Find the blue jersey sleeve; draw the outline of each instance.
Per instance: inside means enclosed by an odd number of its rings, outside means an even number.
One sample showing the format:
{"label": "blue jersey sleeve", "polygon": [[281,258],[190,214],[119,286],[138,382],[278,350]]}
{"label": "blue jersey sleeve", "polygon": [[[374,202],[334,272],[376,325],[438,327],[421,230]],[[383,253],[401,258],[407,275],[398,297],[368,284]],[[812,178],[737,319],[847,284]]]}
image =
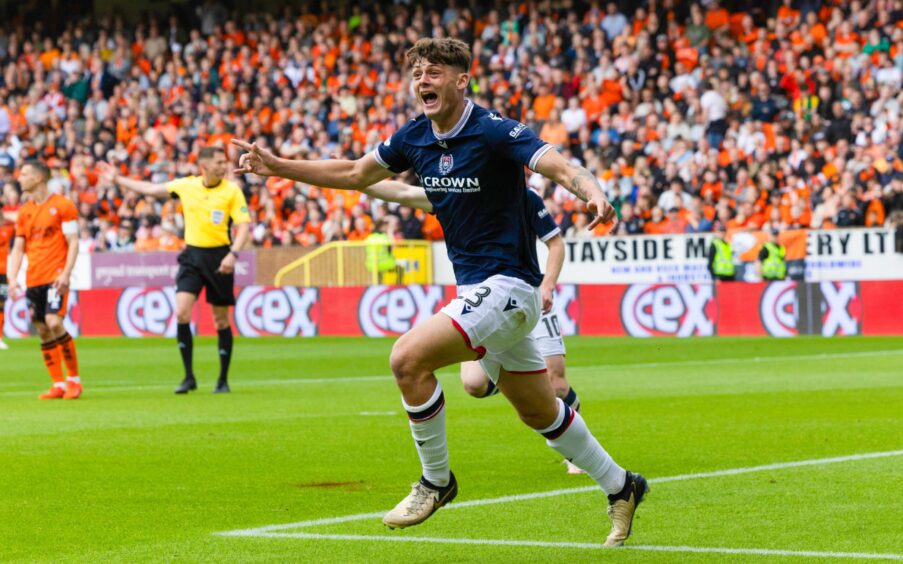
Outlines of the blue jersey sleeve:
{"label": "blue jersey sleeve", "polygon": [[547,210],[541,197],[531,190],[527,189],[527,210],[529,223],[531,228],[538,238],[545,242],[556,235],[560,234],[560,228]]}
{"label": "blue jersey sleeve", "polygon": [[397,174],[403,172],[411,167],[411,163],[404,151],[404,141],[405,137],[415,122],[412,120],[379,144],[373,152],[375,158],[379,164]]}
{"label": "blue jersey sleeve", "polygon": [[483,129],[489,143],[496,152],[508,158],[521,163],[533,170],[542,155],[553,147],[543,141],[526,125],[515,120],[505,118],[494,113],[490,113],[480,119],[484,120]]}

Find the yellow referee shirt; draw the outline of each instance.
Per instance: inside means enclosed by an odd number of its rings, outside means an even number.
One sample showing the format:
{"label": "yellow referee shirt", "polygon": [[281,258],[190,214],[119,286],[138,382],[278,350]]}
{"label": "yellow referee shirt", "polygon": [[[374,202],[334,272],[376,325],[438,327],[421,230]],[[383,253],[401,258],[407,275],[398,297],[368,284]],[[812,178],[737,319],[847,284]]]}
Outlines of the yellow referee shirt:
{"label": "yellow referee shirt", "polygon": [[229,218],[235,223],[250,222],[250,217],[246,201],[241,189],[233,182],[223,179],[214,187],[204,187],[202,176],[191,176],[170,181],[166,186],[167,190],[181,200],[185,222],[185,240],[187,245],[208,248],[231,245]]}

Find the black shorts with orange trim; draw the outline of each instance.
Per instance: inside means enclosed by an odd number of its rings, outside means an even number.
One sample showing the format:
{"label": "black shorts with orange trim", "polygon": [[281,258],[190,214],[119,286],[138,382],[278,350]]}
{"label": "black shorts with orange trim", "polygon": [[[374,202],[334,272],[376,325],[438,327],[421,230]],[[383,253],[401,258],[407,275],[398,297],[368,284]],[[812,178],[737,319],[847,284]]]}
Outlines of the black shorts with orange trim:
{"label": "black shorts with orange trim", "polygon": [[68,298],[69,294],[68,289],[62,292],[59,291],[49,284],[27,288],[25,296],[32,320],[36,322],[44,323],[48,314],[56,315],[60,317],[65,317],[68,306]]}
{"label": "black shorts with orange trim", "polygon": [[[5,303],[8,298],[9,289],[7,275],[5,274],[0,274],[0,311],[4,307]],[[0,327],[0,333],[2,333],[2,327]]]}

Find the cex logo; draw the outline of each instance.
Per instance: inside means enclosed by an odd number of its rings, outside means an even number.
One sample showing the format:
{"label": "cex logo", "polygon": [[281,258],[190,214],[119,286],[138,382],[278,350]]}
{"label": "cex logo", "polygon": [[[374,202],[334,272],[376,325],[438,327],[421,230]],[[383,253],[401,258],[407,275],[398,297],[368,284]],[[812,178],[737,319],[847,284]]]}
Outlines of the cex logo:
{"label": "cex logo", "polygon": [[[763,293],[760,303],[760,313],[763,326],[770,335],[778,337],[788,337],[803,334],[820,334],[824,336],[847,335],[855,335],[860,333],[861,307],[855,282],[822,282],[818,284],[800,285],[793,281],[771,282]],[[801,299],[809,305],[801,308]]]}
{"label": "cex logo", "polygon": [[[16,300],[7,300],[5,306],[5,323],[0,329],[0,336],[15,338],[28,337],[31,333],[31,313],[28,307],[27,301],[23,296]],[[68,298],[67,313],[63,321],[65,330],[73,337],[79,336],[79,322],[80,308],[78,304],[77,292],[70,290]]]}
{"label": "cex logo", "polygon": [[820,287],[823,298],[822,307],[822,335],[826,336],[845,335],[860,335],[861,315],[862,307],[859,299],[856,282],[821,282]]}
{"label": "cex logo", "polygon": [[163,288],[135,288],[124,289],[117,303],[117,321],[123,335],[129,337],[163,336],[168,337],[174,337],[176,333],[177,322],[175,304],[175,289],[171,287]]}
{"label": "cex logo", "polygon": [[770,335],[778,337],[788,337],[798,335],[798,302],[796,290],[796,283],[791,281],[771,282],[763,293],[760,305],[760,315],[764,326]]}
{"label": "cex logo", "polygon": [[237,299],[235,309],[235,322],[239,332],[243,336],[255,337],[260,336],[308,337],[316,335],[318,328],[312,315],[314,306],[318,303],[318,291],[314,289],[301,289],[293,287],[275,288],[260,286],[250,286],[243,289]]}
{"label": "cex logo", "polygon": [[668,335],[681,337],[714,335],[715,303],[713,297],[712,285],[668,284],[640,284],[630,286],[623,296],[621,303],[621,317],[623,325],[629,335],[637,337],[646,337]]}
{"label": "cex logo", "polygon": [[438,286],[407,286],[401,287],[375,286],[367,289],[360,299],[358,314],[360,326],[364,334],[372,337],[395,336],[405,333],[422,321],[426,320],[438,311],[444,297],[442,287]]}

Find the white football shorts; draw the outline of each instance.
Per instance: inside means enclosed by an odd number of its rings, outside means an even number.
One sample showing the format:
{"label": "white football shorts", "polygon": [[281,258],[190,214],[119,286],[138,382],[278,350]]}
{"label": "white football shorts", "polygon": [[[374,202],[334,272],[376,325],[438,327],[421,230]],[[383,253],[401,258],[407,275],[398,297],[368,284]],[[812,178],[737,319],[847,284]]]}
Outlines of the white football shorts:
{"label": "white football shorts", "polygon": [[543,314],[533,330],[532,335],[536,341],[538,349],[543,357],[556,356],[564,356],[566,353],[565,346],[560,332],[560,328],[557,316],[552,309],[549,313]]}
{"label": "white football shorts", "polygon": [[512,374],[529,374],[545,372],[546,368],[544,359],[538,349],[532,332],[541,314],[541,300],[540,291],[522,280],[497,274],[479,284],[458,286],[458,296],[440,310],[450,318],[467,342],[468,346],[482,355],[480,362],[484,371],[497,384],[500,368]]}

